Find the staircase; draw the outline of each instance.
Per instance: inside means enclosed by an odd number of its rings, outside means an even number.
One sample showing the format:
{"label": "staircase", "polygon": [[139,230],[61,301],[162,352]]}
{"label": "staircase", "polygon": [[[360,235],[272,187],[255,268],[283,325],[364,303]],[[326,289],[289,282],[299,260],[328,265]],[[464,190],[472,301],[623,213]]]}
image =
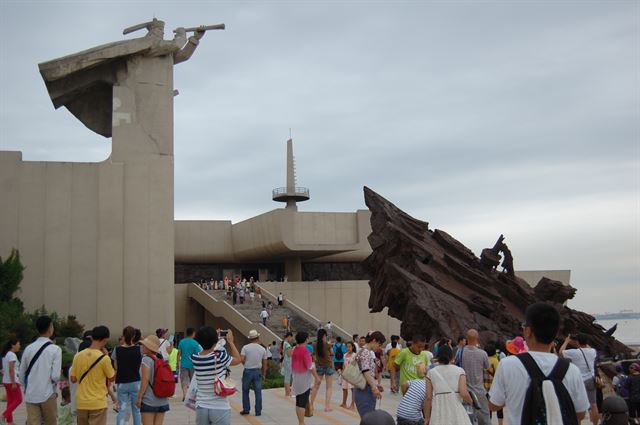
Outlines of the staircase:
{"label": "staircase", "polygon": [[[281,307],[274,303],[271,316],[267,320],[266,327],[283,339],[287,329],[283,325],[283,318],[289,315],[290,319],[290,327],[293,334],[300,331],[304,331],[308,332],[310,337],[315,337],[318,328],[318,324],[311,323],[297,314],[292,310],[285,306]],[[262,309],[262,301],[268,302],[263,296],[262,300],[255,299],[252,305],[248,296],[241,305],[239,301],[233,306],[232,300],[227,300],[225,290],[209,290],[208,293],[219,301],[226,301],[230,304],[249,321],[256,324],[261,324],[262,321],[259,315]]]}

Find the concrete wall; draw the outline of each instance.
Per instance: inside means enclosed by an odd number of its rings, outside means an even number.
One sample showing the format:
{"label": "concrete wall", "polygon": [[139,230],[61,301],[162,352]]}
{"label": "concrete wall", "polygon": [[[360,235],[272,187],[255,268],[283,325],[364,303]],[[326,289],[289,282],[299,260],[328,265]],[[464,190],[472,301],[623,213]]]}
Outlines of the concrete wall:
{"label": "concrete wall", "polygon": [[344,261],[361,261],[371,253],[367,238],[371,231],[369,220],[370,212],[366,210],[359,210],[355,213],[301,212],[285,209],[276,209],[232,225],[230,221],[175,221],[175,261],[182,263],[221,263],[246,262],[267,262],[276,259],[280,261],[286,256],[303,256],[306,261],[337,262]]}
{"label": "concrete wall", "polygon": [[363,334],[370,330],[380,330],[388,339],[391,334],[399,335],[401,322],[388,316],[386,310],[379,313],[369,313],[368,302],[370,289],[367,281],[334,281],[330,282],[298,282],[276,283],[260,283],[264,288],[275,294],[282,292],[286,298],[291,300],[303,309],[324,322],[330,320],[351,334],[355,333]]}
{"label": "concrete wall", "polygon": [[171,57],[134,57],[127,59],[127,72],[118,74],[118,85],[113,87],[113,154],[101,163],[39,162],[23,161],[20,152],[0,152],[0,254],[5,258],[13,247],[19,249],[25,269],[20,295],[28,311],[43,306],[62,315],[73,314],[88,328],[104,323],[116,333],[129,324],[148,332],[159,327],[174,327],[173,135],[173,63]]}

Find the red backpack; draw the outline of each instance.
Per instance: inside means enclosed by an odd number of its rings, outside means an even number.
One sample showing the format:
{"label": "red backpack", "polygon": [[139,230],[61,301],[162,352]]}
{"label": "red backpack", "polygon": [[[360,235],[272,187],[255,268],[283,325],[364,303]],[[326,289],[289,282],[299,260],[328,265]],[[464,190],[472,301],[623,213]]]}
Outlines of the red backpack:
{"label": "red backpack", "polygon": [[175,379],[172,371],[168,363],[162,359],[154,358],[154,379],[152,385],[152,389],[155,396],[161,398],[165,398],[173,396],[175,392]]}

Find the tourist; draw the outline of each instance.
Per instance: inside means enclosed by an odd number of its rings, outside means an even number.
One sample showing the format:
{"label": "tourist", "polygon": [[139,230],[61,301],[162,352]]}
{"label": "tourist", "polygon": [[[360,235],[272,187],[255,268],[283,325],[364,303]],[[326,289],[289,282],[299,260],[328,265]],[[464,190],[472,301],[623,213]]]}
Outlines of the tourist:
{"label": "tourist", "polygon": [[[387,358],[387,369],[390,375],[394,374],[394,378],[391,378],[391,380],[396,382],[400,382],[400,370],[395,368],[394,365],[397,355],[402,351],[401,345],[398,340],[397,336],[392,336],[391,344],[390,342],[387,346],[390,349],[388,349],[386,354]],[[391,386],[391,393],[397,393],[398,389]]]}
{"label": "tourist", "polygon": [[490,425],[490,415],[489,408],[484,387],[484,374],[491,366],[486,352],[478,347],[479,335],[475,329],[469,329],[466,335],[467,345],[460,349],[458,359],[460,363],[458,366],[463,368],[466,374],[467,385],[470,391],[474,393],[478,401],[480,408],[474,412],[479,425]]}
{"label": "tourist", "polygon": [[345,345],[342,341],[342,339],[339,335],[336,339],[336,343],[333,346],[333,362],[335,371],[340,375],[344,367],[344,360],[345,362],[344,356],[347,350]]}
{"label": "tourist", "polygon": [[400,389],[402,395],[406,390],[405,384],[409,381],[423,378],[429,365],[429,358],[425,352],[426,342],[426,338],[420,334],[413,335],[411,346],[403,349],[397,355],[393,363],[394,372],[399,372],[399,384],[396,378],[397,373],[391,373],[391,391],[396,392]]}
{"label": "tourist", "polygon": [[78,348],[78,352],[83,350],[87,348],[91,345],[91,330],[86,330],[83,334],[82,340]]}
{"label": "tourist", "polygon": [[[491,365],[489,369],[485,371],[484,378],[484,386],[486,392],[488,396],[494,377],[499,365],[499,356],[496,347],[494,343],[490,343],[485,346],[485,351],[488,357],[490,365]],[[503,409],[497,411],[498,424],[503,425],[504,418]],[[490,410],[490,418],[492,418],[492,413]]]}
{"label": "tourist", "polygon": [[237,303],[238,294],[238,290],[237,286],[234,286],[232,290],[233,305],[236,305]]}
{"label": "tourist", "polygon": [[270,346],[269,350],[271,354],[271,359],[276,365],[280,363],[281,361],[281,354],[277,344],[274,340]]}
{"label": "tourist", "polygon": [[284,384],[285,392],[285,396],[288,397],[291,395],[291,391],[292,369],[293,334],[288,330],[284,338],[282,347],[283,365]]}
{"label": "tourist", "polygon": [[119,410],[117,415],[116,424],[123,424],[130,411],[134,425],[141,425],[141,420],[140,411],[136,405],[136,401],[140,386],[140,369],[142,358],[142,354],[139,346],[134,344],[135,330],[132,326],[128,326],[123,329],[123,344],[113,349],[112,356],[116,370],[117,397]]}
{"label": "tourist", "polygon": [[256,293],[258,300],[262,301],[262,291],[261,287],[256,285]]}
{"label": "tourist", "polygon": [[[593,425],[597,425],[599,418],[599,414],[596,402],[596,392],[595,377],[597,353],[595,349],[589,346],[589,337],[585,334],[578,334],[573,337],[569,334],[565,339],[559,350],[559,356],[569,359],[580,370],[590,405],[590,419]],[[576,348],[566,349],[570,343]]]}
{"label": "tourist", "polygon": [[422,380],[413,380],[408,382],[407,391],[401,399],[396,411],[397,421],[397,425],[424,425],[425,421],[424,417],[429,417],[425,412],[426,381],[421,379]]}
{"label": "tourist", "polygon": [[269,316],[272,316],[273,312],[273,305],[271,301],[268,301],[267,306],[267,310],[269,314]]}
{"label": "tourist", "polygon": [[264,308],[260,311],[259,316],[263,325],[266,326],[267,324],[267,320],[269,317],[269,313],[268,313],[266,308]]}
{"label": "tourist", "polygon": [[61,396],[62,400],[58,407],[57,412],[57,425],[74,425],[74,417],[72,409],[70,387],[66,387],[61,390]]}
{"label": "tourist", "polygon": [[639,423],[640,415],[640,362],[635,362],[630,365],[629,370],[629,375],[625,385],[628,391],[629,396],[629,400],[628,404],[629,408],[629,418],[634,420],[637,425]]}
{"label": "tourist", "polygon": [[255,330],[250,330],[247,338],[250,343],[242,347],[241,354],[242,363],[244,367],[242,378],[242,396],[243,408],[240,415],[246,415],[250,413],[250,402],[249,391],[252,383],[255,395],[255,416],[260,416],[262,409],[262,381],[266,378],[267,360],[267,351],[259,342],[259,338],[260,334]]}
{"label": "tourist", "polygon": [[323,375],[325,379],[325,412],[329,412],[333,410],[331,406],[333,375],[335,371],[333,368],[333,353],[327,337],[327,331],[324,329],[320,329],[317,333],[317,338],[316,343],[313,344],[313,354],[316,364],[316,369],[317,373],[320,378],[320,382],[317,382],[311,397],[311,405],[314,406],[315,398],[318,395]]}
{"label": "tourist", "polygon": [[[348,409],[355,410],[354,386],[348,382],[344,379],[341,379],[341,386],[343,394],[342,402],[340,406]],[[344,362],[347,364],[351,362],[356,354],[355,349],[355,345],[352,341],[346,342],[346,352],[344,355]],[[349,406],[347,406],[347,401],[349,392],[351,392],[351,402]]]}
{"label": "tourist", "polygon": [[298,425],[304,425],[304,421],[305,415],[313,416],[313,407],[310,401],[312,387],[319,386],[321,381],[315,370],[311,355],[305,347],[309,340],[307,332],[298,332],[295,337],[297,345],[293,348],[291,357],[292,383],[291,394],[295,396],[296,415],[298,420]]}
{"label": "tourist", "polygon": [[255,287],[252,285],[251,285],[249,290],[250,304],[253,304],[255,300]]}
{"label": "tourist", "polygon": [[454,361],[455,365],[460,366],[460,362],[459,358],[462,353],[463,348],[466,346],[467,342],[465,337],[463,336],[459,336],[457,340],[457,344],[455,348],[454,346],[453,352],[454,356]]}
{"label": "tourist", "polygon": [[[364,348],[367,343],[366,341],[366,337],[364,336],[360,336],[357,340],[358,344],[357,351],[358,351],[363,348]],[[355,339],[354,341],[356,341]]]}
{"label": "tourist", "polygon": [[[526,394],[531,380],[527,371],[519,356],[509,356],[502,360],[495,374],[490,393],[490,404],[491,410],[496,411],[506,407],[505,414],[505,423],[510,424],[522,423],[523,410]],[[527,308],[523,332],[528,346],[528,352],[545,376],[549,375],[559,360],[557,356],[550,351],[560,326],[560,316],[558,312],[552,305],[544,303],[535,303]],[[589,407],[589,403],[579,369],[571,363],[562,381],[570,396],[575,410],[578,423],[584,418],[586,412]]]}
{"label": "tourist", "polygon": [[333,339],[333,326],[331,322],[332,321],[328,321],[324,328],[325,329],[327,333],[327,337],[329,341],[332,341]]}
{"label": "tourist", "polygon": [[[232,331],[228,329],[223,341],[221,341],[218,332],[211,327],[201,327],[194,336],[196,341],[202,349],[191,356],[197,388],[196,399],[196,425],[230,425],[231,412],[228,398],[216,395],[214,389],[215,380],[226,378],[228,368],[242,363],[241,356],[235,345]],[[224,346],[228,346],[230,354],[226,350]]]}
{"label": "tourist", "polygon": [[[20,380],[24,387],[24,400],[26,404],[27,420],[28,424],[36,424],[55,425],[57,412],[56,393],[56,386],[60,378],[62,355],[61,348],[54,344],[50,339],[54,333],[54,327],[51,318],[47,316],[42,316],[37,319],[35,325],[40,336],[25,348],[20,365]],[[27,376],[27,369],[31,369]]]}
{"label": "tourist", "polygon": [[18,406],[22,403],[22,393],[18,377],[20,367],[20,363],[16,354],[20,351],[20,342],[18,338],[13,337],[8,340],[2,350],[2,382],[6,392],[6,408],[2,415],[7,424],[13,424],[13,413]]}
{"label": "tourist", "polygon": [[141,365],[141,382],[136,402],[136,406],[140,409],[142,421],[143,425],[162,425],[164,418],[166,412],[170,410],[168,398],[164,397],[158,397],[155,395],[152,387],[154,382],[155,374],[154,364],[159,360],[158,356],[160,349],[160,339],[155,335],[150,335],[140,341],[144,354]]}
{"label": "tourist", "polygon": [[278,295],[277,298],[278,306],[282,307],[284,302],[284,296],[281,291]]}
{"label": "tourist", "polygon": [[285,332],[290,332],[290,322],[289,315],[285,315],[282,320],[282,324],[285,329]]}
{"label": "tourist", "polygon": [[374,352],[383,345],[386,339],[382,333],[378,331],[374,331],[367,336],[365,345],[359,350],[355,357],[355,360],[360,370],[363,374],[367,383],[363,390],[356,388],[354,393],[356,406],[361,419],[366,414],[375,410],[376,399],[382,398],[382,387],[377,386],[374,373],[376,369]]}
{"label": "tourist", "polygon": [[[461,368],[452,364],[453,356],[453,351],[447,344],[439,347],[436,357],[439,365],[427,371],[426,388],[426,397],[424,405],[424,415],[430,425],[470,424],[470,418],[462,404],[463,400],[471,405],[472,401],[467,386],[465,371]],[[418,381],[411,381],[410,389]],[[401,425],[400,420],[397,425]],[[405,396],[409,395],[408,391]]]}
{"label": "tourist", "polygon": [[201,346],[194,338],[195,336],[195,329],[190,327],[186,329],[185,336],[178,344],[178,358],[180,382],[183,396],[182,399],[184,401],[191,381],[194,375],[194,365],[191,359],[192,355],[203,350]]}
{"label": "tourist", "polygon": [[241,283],[241,284],[238,295],[239,296],[240,304],[244,304],[246,292],[246,289],[244,283]]}
{"label": "tourist", "polygon": [[169,355],[172,343],[170,339],[165,339],[169,329],[163,328],[158,328],[155,333],[159,340],[159,349],[158,353],[164,361],[169,361]]}
{"label": "tourist", "polygon": [[105,326],[98,326],[93,329],[91,334],[92,340],[90,347],[77,353],[73,359],[70,375],[71,382],[78,383],[76,394],[76,413],[78,425],[105,425],[107,418],[107,404],[106,397],[108,393],[107,389],[115,378],[115,371],[112,366],[108,353],[105,347],[110,337],[110,330]]}

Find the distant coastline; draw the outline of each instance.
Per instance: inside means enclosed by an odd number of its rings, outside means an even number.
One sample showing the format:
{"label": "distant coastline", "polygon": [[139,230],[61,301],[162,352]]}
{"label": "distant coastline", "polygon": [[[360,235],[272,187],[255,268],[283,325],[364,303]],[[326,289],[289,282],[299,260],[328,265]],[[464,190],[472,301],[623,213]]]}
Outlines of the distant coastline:
{"label": "distant coastline", "polygon": [[619,312],[617,313],[611,313],[595,314],[594,316],[596,320],[617,320],[636,319],[640,319],[640,312]]}

